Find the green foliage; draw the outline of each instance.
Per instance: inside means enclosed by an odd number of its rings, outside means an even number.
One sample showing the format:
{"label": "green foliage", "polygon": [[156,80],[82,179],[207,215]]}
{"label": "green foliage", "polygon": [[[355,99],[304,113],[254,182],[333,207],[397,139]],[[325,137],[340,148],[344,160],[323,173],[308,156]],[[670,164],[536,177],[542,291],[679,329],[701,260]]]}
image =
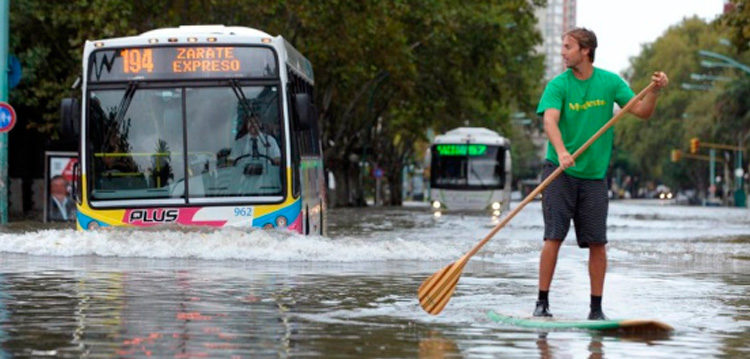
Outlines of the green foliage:
{"label": "green foliage", "polygon": [[734,9],[722,17],[721,21],[722,25],[730,29],[730,34],[732,42],[740,53],[746,51],[750,48],[750,2],[747,0],[729,0]]}
{"label": "green foliage", "polygon": [[745,76],[741,78],[731,82],[717,98],[715,110],[716,112],[716,123],[713,129],[713,137],[721,139],[722,142],[733,144],[734,143],[743,143],[747,144],[747,139],[750,134],[750,76]]}
{"label": "green foliage", "polygon": [[[429,127],[442,131],[465,123],[492,128],[508,134],[511,130],[507,115],[513,111],[529,111],[543,70],[542,59],[532,49],[541,40],[535,29],[534,8],[545,1],[501,0],[474,2],[447,0],[382,1],[378,0],[345,1],[289,0],[261,1],[229,0],[135,0],[69,0],[65,1],[15,0],[11,2],[11,52],[19,56],[24,68],[24,79],[11,94],[11,99],[28,128],[56,136],[60,99],[75,94],[69,88],[81,71],[82,48],[85,41],[133,35],[156,28],[189,24],[220,24],[258,28],[273,35],[281,34],[310,59],[315,69],[317,105],[320,111],[327,166],[337,174],[337,184],[345,183],[358,176],[359,164],[350,161],[351,155],[386,168],[389,175],[397,176],[399,166],[415,160],[414,149]],[[338,204],[352,203],[354,183],[349,183]],[[400,179],[392,177],[390,183],[400,186]]]}
{"label": "green foliage", "polygon": [[142,15],[156,11],[156,7],[152,5],[140,5],[127,1],[112,0],[100,1],[74,0],[70,1],[16,0],[11,2],[10,17],[10,52],[19,57],[23,67],[23,77],[19,86],[10,92],[10,99],[19,109],[19,117],[27,127],[54,136],[59,119],[59,105],[62,98],[77,94],[69,89],[81,72],[81,56],[84,42],[88,39],[133,35],[139,32],[139,29],[149,25],[138,20],[147,18]]}
{"label": "green foliage", "polygon": [[539,158],[537,149],[535,145],[530,139],[527,129],[520,126],[512,126],[512,131],[507,134],[511,142],[511,151],[513,167],[512,168],[512,174],[514,182],[518,180],[533,178],[538,177],[542,164],[542,159]]}
{"label": "green foliage", "polygon": [[[439,133],[464,125],[487,127],[505,134],[515,133],[508,116],[515,110],[531,111],[531,100],[540,80],[543,68],[541,57],[534,54],[533,47],[541,40],[534,28],[533,6],[527,1],[490,1],[469,3],[445,2],[438,6],[418,7],[424,14],[412,10],[402,21],[407,24],[412,57],[416,71],[412,87],[408,93],[393,92],[393,98],[398,100],[384,116],[388,129],[402,137],[400,149],[395,142],[391,151],[382,152],[378,162],[391,162],[389,167],[396,169],[412,154],[413,142],[424,139],[425,128],[433,128]],[[427,21],[430,26],[424,26],[414,19],[415,16]],[[527,143],[520,135],[518,144]]]}
{"label": "green foliage", "polygon": [[621,155],[637,166],[646,178],[673,186],[705,188],[706,164],[695,160],[684,160],[676,164],[670,162],[669,154],[671,149],[680,149],[686,151],[690,137],[697,137],[706,142],[736,143],[736,138],[730,142],[729,137],[743,126],[740,122],[729,123],[716,115],[716,99],[723,90],[724,82],[718,81],[700,83],[709,86],[709,91],[686,90],[682,84],[696,83],[691,74],[705,74],[735,78],[742,75],[735,70],[708,69],[701,66],[701,57],[697,51],[705,50],[721,53],[727,53],[727,47],[718,40],[725,36],[726,30],[722,27],[709,24],[698,18],[689,18],[669,29],[653,43],[644,46],[641,54],[631,60],[631,70],[627,77],[636,91],[646,87],[653,71],[665,71],[670,78],[670,86],[660,95],[655,113],[649,120],[644,121],[628,115],[618,124],[616,131],[616,146],[626,153]]}

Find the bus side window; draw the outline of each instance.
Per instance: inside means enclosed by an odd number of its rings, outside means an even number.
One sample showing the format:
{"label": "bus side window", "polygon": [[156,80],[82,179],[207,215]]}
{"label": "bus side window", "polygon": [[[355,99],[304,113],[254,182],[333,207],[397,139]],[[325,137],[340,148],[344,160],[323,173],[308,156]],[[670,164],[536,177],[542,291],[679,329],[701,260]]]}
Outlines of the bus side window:
{"label": "bus side window", "polygon": [[[302,156],[320,156],[321,152],[319,138],[319,133],[317,117],[317,111],[312,101],[313,95],[313,87],[299,76],[291,70],[287,70],[289,81],[287,92],[289,99],[292,129],[293,159],[293,164],[296,171],[292,172],[298,176],[293,179],[293,193],[298,194],[300,189],[295,190],[295,184],[299,187],[301,179],[299,178],[301,169],[300,164]],[[297,107],[297,99],[301,102],[299,110]],[[306,118],[298,118],[303,115]]]}
{"label": "bus side window", "polygon": [[[295,125],[296,121],[292,120],[291,122],[290,131],[291,158],[292,178],[292,196],[296,198],[300,196],[300,156],[299,133]],[[288,112],[293,118],[294,110],[291,104],[293,96],[292,86],[290,83],[287,90],[288,101]]]}

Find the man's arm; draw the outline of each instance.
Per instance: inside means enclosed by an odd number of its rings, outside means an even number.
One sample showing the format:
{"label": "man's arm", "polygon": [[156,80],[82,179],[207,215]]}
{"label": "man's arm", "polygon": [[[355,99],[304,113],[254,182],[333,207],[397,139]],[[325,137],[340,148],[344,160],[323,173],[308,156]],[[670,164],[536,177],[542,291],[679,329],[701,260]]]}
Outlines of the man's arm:
{"label": "man's arm", "polygon": [[270,147],[268,153],[270,158],[273,165],[279,166],[281,161],[281,153],[280,148],[274,136],[266,135],[266,141],[268,141]]}
{"label": "man's arm", "polygon": [[575,163],[571,155],[567,150],[564,145],[559,127],[558,125],[560,117],[560,110],[551,108],[549,108],[544,111],[543,119],[545,132],[549,139],[557,154],[560,165],[564,168],[574,167]]}
{"label": "man's arm", "polygon": [[651,80],[656,83],[656,86],[648,93],[644,96],[642,100],[633,105],[630,112],[642,119],[648,119],[653,114],[658,96],[659,91],[663,88],[667,86],[669,81],[666,74],[662,72],[655,72],[652,76]]}

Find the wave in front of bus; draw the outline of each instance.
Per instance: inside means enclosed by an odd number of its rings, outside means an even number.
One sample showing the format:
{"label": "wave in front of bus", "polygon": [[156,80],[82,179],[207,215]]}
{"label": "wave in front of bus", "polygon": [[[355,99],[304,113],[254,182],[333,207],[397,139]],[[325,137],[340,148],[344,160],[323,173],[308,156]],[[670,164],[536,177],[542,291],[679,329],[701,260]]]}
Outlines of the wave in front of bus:
{"label": "wave in front of bus", "polygon": [[93,230],[102,227],[109,227],[110,224],[93,218],[85,213],[79,209],[76,214],[77,230]]}
{"label": "wave in front of bus", "polygon": [[255,227],[268,228],[269,226],[277,227],[286,225],[286,228],[293,231],[301,233],[302,231],[302,203],[301,199],[298,199],[289,205],[280,209],[258,217],[253,220],[253,226]]}

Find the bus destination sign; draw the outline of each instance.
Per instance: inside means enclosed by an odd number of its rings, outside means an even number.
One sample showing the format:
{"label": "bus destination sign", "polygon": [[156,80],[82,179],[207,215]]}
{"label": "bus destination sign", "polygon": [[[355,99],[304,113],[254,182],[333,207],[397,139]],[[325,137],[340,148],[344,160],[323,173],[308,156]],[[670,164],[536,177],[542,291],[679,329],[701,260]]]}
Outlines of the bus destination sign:
{"label": "bus destination sign", "polygon": [[89,82],[102,82],[144,80],[200,79],[250,77],[255,78],[277,78],[276,60],[272,50],[266,47],[210,46],[176,46],[174,47],[141,47],[110,49],[105,49],[93,52],[89,62]]}
{"label": "bus destination sign", "polygon": [[483,144],[440,144],[436,146],[437,148],[437,152],[442,156],[480,156],[484,155],[487,149],[487,146]]}

